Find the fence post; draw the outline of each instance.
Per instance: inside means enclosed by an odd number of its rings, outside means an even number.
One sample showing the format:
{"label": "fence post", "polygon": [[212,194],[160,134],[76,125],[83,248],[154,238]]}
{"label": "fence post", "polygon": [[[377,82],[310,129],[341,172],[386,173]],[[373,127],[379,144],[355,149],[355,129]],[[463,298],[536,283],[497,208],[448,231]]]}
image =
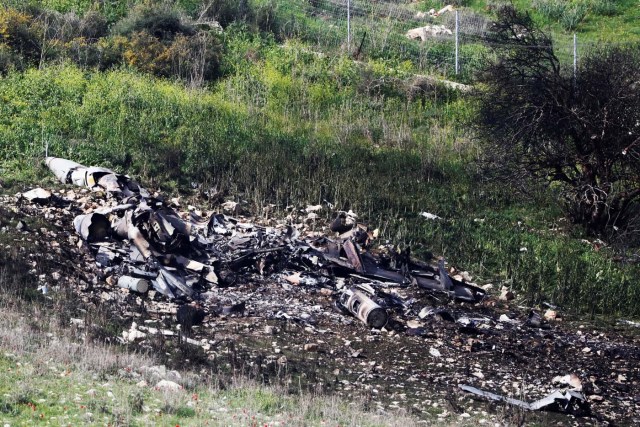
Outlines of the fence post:
{"label": "fence post", "polygon": [[455,74],[458,75],[459,73],[459,14],[457,9],[455,12]]}
{"label": "fence post", "polygon": [[577,37],[575,32],[573,35],[573,74],[574,84],[577,76]]}
{"label": "fence post", "polygon": [[347,0],[347,52],[350,53],[351,35],[351,27],[350,22],[351,18],[350,13],[350,0]]}

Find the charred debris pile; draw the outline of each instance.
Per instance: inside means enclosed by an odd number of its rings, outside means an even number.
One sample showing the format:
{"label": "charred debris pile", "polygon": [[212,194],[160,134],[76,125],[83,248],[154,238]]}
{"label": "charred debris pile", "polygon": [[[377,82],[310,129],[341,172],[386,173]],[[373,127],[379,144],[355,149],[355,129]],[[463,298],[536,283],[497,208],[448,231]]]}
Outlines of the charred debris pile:
{"label": "charred debris pile", "polygon": [[[206,215],[192,207],[185,210],[156,194],[152,195],[128,177],[104,168],[83,166],[68,160],[48,157],[45,163],[61,182],[103,192],[98,206],[90,205],[73,220],[76,232],[91,249],[104,276],[120,286],[135,292],[144,293],[151,289],[170,300],[191,301],[206,304],[206,295],[212,288],[233,286],[237,281],[248,281],[255,274],[292,285],[313,286],[336,293],[336,308],[356,317],[371,327],[379,329],[388,324],[390,311],[399,310],[404,316],[414,310],[411,300],[398,297],[391,289],[416,287],[445,294],[459,301],[477,303],[484,298],[486,290],[450,276],[442,259],[436,266],[414,259],[404,252],[398,252],[390,245],[372,248],[374,233],[358,221],[353,213],[340,212],[330,227],[337,237],[331,237],[307,230],[303,224],[290,224],[285,220],[273,227],[240,220],[224,214]],[[54,202],[48,190],[36,189],[23,194],[25,198],[42,203]]]}
{"label": "charred debris pile", "polygon": [[[215,316],[252,316],[267,319],[284,319],[313,327],[322,316],[324,325],[358,322],[372,329],[411,336],[429,336],[422,322],[434,319],[448,320],[467,332],[480,334],[489,329],[517,328],[521,324],[533,328],[548,328],[552,309],[543,316],[532,310],[522,322],[505,316],[493,319],[482,307],[487,291],[471,282],[467,274],[452,274],[442,258],[433,263],[418,260],[390,245],[373,244],[378,232],[371,231],[351,212],[338,212],[329,227],[330,232],[319,232],[292,217],[276,220],[249,219],[218,213],[204,213],[192,206],[183,207],[178,200],[165,198],[142,187],[129,177],[101,167],[87,167],[66,159],[47,157],[46,164],[61,182],[83,188],[56,192],[38,188],[19,194],[17,202],[31,206],[49,220],[73,222],[77,236],[68,237],[91,253],[97,277],[113,292],[125,293],[152,301],[174,316],[186,341],[196,345],[210,345],[188,338],[191,327]],[[462,384],[461,389],[487,399],[498,400],[527,409],[556,409],[568,412],[584,412],[586,401],[579,390],[559,391],[531,404],[507,398]],[[417,295],[428,293],[436,301],[456,301],[468,307],[478,306],[478,315],[472,315],[473,308],[459,311],[426,305]],[[154,331],[134,324],[120,340],[132,342]],[[331,310],[318,306],[313,299],[304,300],[309,293],[326,296],[334,301]],[[307,220],[314,221],[321,206],[310,206],[304,211]],[[508,300],[513,296],[505,290],[500,299]],[[163,335],[172,335],[173,331],[161,330]],[[279,292],[265,291],[277,287]]]}

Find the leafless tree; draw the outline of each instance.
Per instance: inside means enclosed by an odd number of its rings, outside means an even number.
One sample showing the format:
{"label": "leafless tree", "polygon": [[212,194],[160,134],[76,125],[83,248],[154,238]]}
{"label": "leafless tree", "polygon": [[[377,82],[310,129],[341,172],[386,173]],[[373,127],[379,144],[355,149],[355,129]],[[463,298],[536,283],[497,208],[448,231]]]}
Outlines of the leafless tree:
{"label": "leafless tree", "polygon": [[485,142],[488,162],[504,177],[543,181],[560,191],[566,203],[567,213],[574,222],[584,224],[591,232],[602,235],[610,231],[624,227],[637,215],[640,196],[640,66],[640,45],[632,45],[593,49],[582,61],[575,76],[572,67],[563,67],[554,52],[551,38],[535,26],[528,15],[507,7],[499,12],[499,20],[492,28],[489,41],[496,51],[496,60],[487,67],[483,76],[484,88],[480,93],[481,105],[478,118],[478,129]]}

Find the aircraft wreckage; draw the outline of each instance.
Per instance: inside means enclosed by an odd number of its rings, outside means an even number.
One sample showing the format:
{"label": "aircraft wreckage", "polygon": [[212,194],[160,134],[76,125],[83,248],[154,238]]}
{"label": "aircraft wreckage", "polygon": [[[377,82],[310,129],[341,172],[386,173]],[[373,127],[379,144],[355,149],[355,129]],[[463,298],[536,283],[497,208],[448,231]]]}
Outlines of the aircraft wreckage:
{"label": "aircraft wreckage", "polygon": [[[462,329],[478,333],[493,325],[508,328],[518,323],[504,315],[497,321],[484,316],[453,317],[447,310],[420,306],[409,294],[419,290],[440,298],[474,304],[481,302],[487,293],[463,275],[451,276],[442,258],[433,263],[416,259],[406,251],[399,251],[391,245],[374,245],[376,234],[359,222],[354,212],[338,212],[329,227],[331,233],[311,232],[293,221],[277,221],[271,226],[220,213],[204,213],[191,206],[184,209],[180,204],[145,189],[128,176],[100,167],[88,167],[66,159],[47,157],[46,164],[60,182],[82,187],[93,192],[92,202],[71,211],[79,214],[73,220],[74,227],[108,284],[140,294],[154,294],[154,300],[166,299],[179,304],[177,317],[182,329],[201,322],[204,316],[241,316],[257,295],[238,295],[231,301],[218,296],[215,304],[209,296],[216,290],[231,289],[256,277],[281,284],[284,290],[297,286],[312,289],[333,299],[334,316],[345,319],[352,316],[372,329],[403,330],[407,335],[420,336],[426,333],[420,323],[430,317],[457,323]],[[575,414],[574,407],[583,405],[584,397],[578,393],[552,394],[543,399],[529,403],[512,399],[461,384],[460,390],[530,410],[548,409]],[[33,203],[50,206],[67,206],[69,201],[58,198],[49,191],[38,188],[19,195]],[[277,309],[268,315],[276,319],[304,320],[304,313],[297,313],[292,306],[291,310]],[[533,310],[524,324],[529,327],[543,329],[549,325]]]}
{"label": "aircraft wreckage", "polygon": [[[218,214],[205,218],[193,211],[178,212],[160,197],[152,195],[128,177],[105,168],[84,166],[66,159],[47,157],[46,164],[61,182],[103,191],[116,202],[76,217],[73,222],[77,233],[96,250],[96,262],[104,268],[111,268],[120,274],[119,284],[135,290],[146,289],[142,281],[148,281],[154,289],[169,298],[198,298],[199,291],[211,286],[228,284],[230,278],[244,271],[257,269],[261,273],[273,273],[286,269],[298,272],[299,280],[331,286],[334,278],[356,276],[378,282],[408,286],[413,285],[433,291],[445,293],[458,300],[475,303],[486,295],[483,289],[453,278],[446,272],[443,259],[435,267],[388,248],[376,253],[370,249],[372,236],[366,227],[343,215],[338,215],[331,228],[340,231],[335,238],[326,237],[302,238],[296,229],[290,226],[280,229],[243,223],[230,216]],[[373,327],[382,328],[387,322],[386,312],[375,300],[377,296],[373,286],[345,288],[336,305]]]}

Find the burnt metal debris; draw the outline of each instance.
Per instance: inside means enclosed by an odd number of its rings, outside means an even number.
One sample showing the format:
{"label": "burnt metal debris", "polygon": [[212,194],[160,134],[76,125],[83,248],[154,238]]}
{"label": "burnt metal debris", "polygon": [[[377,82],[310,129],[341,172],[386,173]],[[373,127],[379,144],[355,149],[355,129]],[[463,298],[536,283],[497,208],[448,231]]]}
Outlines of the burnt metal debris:
{"label": "burnt metal debris", "polygon": [[[101,167],[89,167],[64,159],[47,157],[46,164],[61,182],[104,192],[109,203],[75,217],[74,224],[76,231],[95,253],[96,261],[106,274],[118,277],[117,284],[132,291],[145,293],[150,283],[156,291],[171,299],[202,299],[201,295],[213,286],[224,286],[218,276],[228,277],[249,272],[265,275],[279,273],[285,270],[297,272],[288,281],[335,289],[336,278],[353,279],[354,284],[368,284],[368,294],[359,289],[347,287],[340,290],[336,304],[345,312],[350,313],[372,328],[382,328],[387,324],[389,317],[385,307],[406,305],[404,301],[384,297],[375,289],[391,285],[403,287],[415,286],[432,291],[444,293],[457,300],[476,303],[483,299],[485,291],[477,286],[452,278],[446,271],[443,259],[433,266],[387,247],[374,251],[371,246],[372,235],[366,226],[357,222],[354,212],[338,214],[330,229],[338,233],[336,237],[314,235],[304,237],[291,225],[278,228],[251,224],[223,214],[202,215],[194,209],[184,212],[178,211],[159,195],[152,195],[129,177]],[[39,200],[46,199],[47,192],[32,190],[28,195]]]}
{"label": "burnt metal debris", "polygon": [[[83,187],[51,190],[36,189],[3,199],[11,211],[45,216],[55,232],[21,220],[15,228],[21,239],[37,239],[50,253],[42,255],[56,263],[52,274],[35,277],[48,299],[67,278],[76,285],[78,297],[88,304],[106,304],[118,319],[130,325],[116,340],[150,349],[159,338],[178,338],[178,343],[198,347],[210,358],[226,357],[225,343],[259,355],[273,353],[258,365],[282,367],[294,363],[294,357],[312,357],[314,365],[335,363],[341,366],[334,385],[343,392],[377,386],[369,381],[382,378],[399,387],[395,399],[411,401],[422,407],[431,405],[431,395],[466,383],[507,395],[547,396],[554,389],[544,374],[577,373],[584,383],[583,392],[595,413],[606,413],[613,407],[627,411],[613,396],[622,396],[625,404],[638,401],[633,393],[638,371],[626,361],[637,359],[637,348],[629,344],[596,337],[592,331],[566,332],[561,326],[563,311],[552,306],[544,312],[515,306],[513,290],[505,288],[485,297],[485,290],[471,283],[472,276],[445,266],[444,260],[423,261],[410,257],[410,252],[377,242],[377,230],[370,231],[353,212],[336,212],[334,221],[323,224],[316,213],[327,206],[285,209],[287,217],[245,217],[241,202],[216,203],[210,213],[144,189],[128,177],[105,168],[93,168],[63,159],[48,158],[46,162],[61,182]],[[544,410],[572,413],[581,401],[575,396],[561,391]],[[241,340],[247,333],[260,336],[263,329],[274,348],[247,350],[256,343]],[[601,371],[611,358],[617,376]],[[528,381],[521,387],[520,375]]]}
{"label": "burnt metal debris", "polygon": [[458,385],[461,390],[492,400],[502,402],[528,410],[554,410],[579,415],[585,415],[588,411],[588,406],[585,398],[583,394],[575,390],[555,390],[547,396],[532,402],[528,402],[500,395],[486,391],[467,385]]}

